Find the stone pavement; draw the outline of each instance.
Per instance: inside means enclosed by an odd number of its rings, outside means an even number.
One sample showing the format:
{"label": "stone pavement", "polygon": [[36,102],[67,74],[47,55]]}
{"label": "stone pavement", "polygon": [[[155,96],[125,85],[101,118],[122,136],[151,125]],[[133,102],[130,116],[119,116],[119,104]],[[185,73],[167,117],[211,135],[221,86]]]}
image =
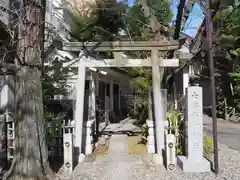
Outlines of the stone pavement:
{"label": "stone pavement", "polygon": [[127,138],[126,135],[115,135],[110,139],[109,153],[101,158],[98,157],[94,162],[87,162],[77,165],[72,174],[67,180],[240,180],[240,156],[239,152],[232,150],[224,145],[219,145],[220,167],[220,173],[217,177],[212,173],[183,173],[178,167],[175,171],[171,172],[166,171],[165,167],[152,164],[150,161],[144,159],[140,156],[136,155],[127,155],[127,148],[126,143]]}
{"label": "stone pavement", "polygon": [[117,162],[115,163],[123,162],[127,162],[142,163],[142,159],[140,155],[129,155],[128,152],[128,141],[127,143],[128,138],[126,134],[125,136],[124,134],[122,135],[112,135],[110,139],[109,145],[108,152],[105,156],[97,156],[95,161],[97,162],[95,163],[108,163]]}

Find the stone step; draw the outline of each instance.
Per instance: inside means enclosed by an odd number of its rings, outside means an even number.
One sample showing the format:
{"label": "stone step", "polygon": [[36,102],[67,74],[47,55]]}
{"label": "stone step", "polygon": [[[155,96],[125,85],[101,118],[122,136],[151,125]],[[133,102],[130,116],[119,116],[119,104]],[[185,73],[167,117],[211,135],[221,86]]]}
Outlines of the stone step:
{"label": "stone step", "polygon": [[123,134],[119,134],[115,135],[112,135],[110,139],[109,145],[108,152],[106,155],[102,156],[97,156],[95,160],[95,162],[99,163],[118,162],[142,162],[142,160],[141,156],[137,155],[129,155],[128,152],[128,136]]}

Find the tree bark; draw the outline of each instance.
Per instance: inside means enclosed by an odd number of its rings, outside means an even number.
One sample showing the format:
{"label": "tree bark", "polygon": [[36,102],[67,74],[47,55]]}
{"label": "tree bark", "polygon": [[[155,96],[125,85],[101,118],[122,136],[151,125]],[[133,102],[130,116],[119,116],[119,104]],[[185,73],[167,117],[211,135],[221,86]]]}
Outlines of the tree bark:
{"label": "tree bark", "polygon": [[54,177],[53,173],[50,169],[48,161],[48,155],[46,141],[45,124],[43,116],[42,90],[41,79],[42,57],[41,58],[42,41],[41,20],[42,19],[41,15],[43,4],[42,0],[28,0],[23,2],[23,6],[21,9],[21,20],[17,26],[18,30],[17,51],[17,61],[16,63],[19,68],[16,74],[16,98],[15,137],[15,149],[14,158],[10,169],[6,174],[4,178],[6,180],[38,180],[53,179]]}

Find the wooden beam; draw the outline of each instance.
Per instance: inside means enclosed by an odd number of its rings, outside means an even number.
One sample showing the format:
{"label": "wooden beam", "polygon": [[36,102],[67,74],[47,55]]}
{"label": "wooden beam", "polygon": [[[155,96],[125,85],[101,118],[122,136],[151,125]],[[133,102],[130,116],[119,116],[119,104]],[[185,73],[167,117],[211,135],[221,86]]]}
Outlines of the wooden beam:
{"label": "wooden beam", "polygon": [[160,41],[112,41],[114,42],[109,41],[105,41],[101,43],[97,42],[88,42],[90,43],[82,42],[64,42],[63,45],[63,50],[70,51],[80,51],[85,47],[92,51],[100,52],[113,51],[150,51],[154,48],[161,51],[175,50],[179,48],[179,42],[176,40],[172,40],[170,41],[166,40],[162,40]]}
{"label": "wooden beam", "polygon": [[[94,60],[92,59],[84,59],[80,60],[85,66],[86,67],[150,67],[152,66],[152,62],[150,58],[148,59],[117,59],[119,60],[113,59]],[[179,59],[159,59],[158,62],[158,66],[163,67],[178,67],[179,65]],[[70,67],[78,67],[78,63],[74,64]]]}

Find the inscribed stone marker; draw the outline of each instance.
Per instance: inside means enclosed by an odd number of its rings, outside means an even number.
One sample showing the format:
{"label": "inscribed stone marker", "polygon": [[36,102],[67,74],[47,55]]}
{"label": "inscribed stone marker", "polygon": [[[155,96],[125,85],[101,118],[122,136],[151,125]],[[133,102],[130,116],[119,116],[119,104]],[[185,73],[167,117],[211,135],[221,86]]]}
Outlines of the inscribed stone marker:
{"label": "inscribed stone marker", "polygon": [[186,105],[187,107],[185,125],[186,130],[185,128],[186,135],[185,133],[186,147],[186,157],[184,156],[179,156],[178,159],[178,164],[182,169],[185,172],[206,172],[210,171],[210,162],[203,157],[203,115],[202,98],[203,100],[202,93],[202,88],[197,86],[194,86],[186,88]]}

